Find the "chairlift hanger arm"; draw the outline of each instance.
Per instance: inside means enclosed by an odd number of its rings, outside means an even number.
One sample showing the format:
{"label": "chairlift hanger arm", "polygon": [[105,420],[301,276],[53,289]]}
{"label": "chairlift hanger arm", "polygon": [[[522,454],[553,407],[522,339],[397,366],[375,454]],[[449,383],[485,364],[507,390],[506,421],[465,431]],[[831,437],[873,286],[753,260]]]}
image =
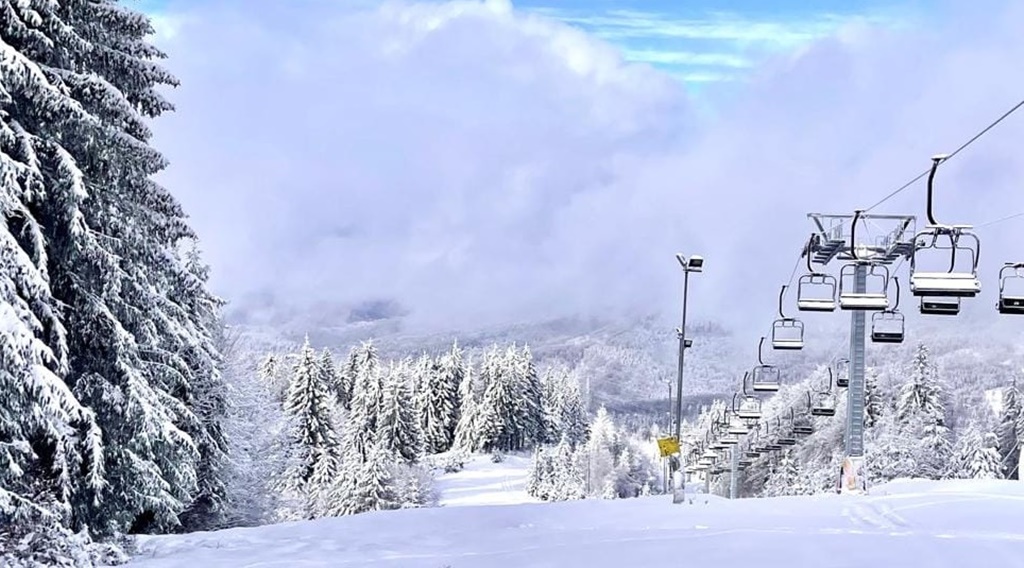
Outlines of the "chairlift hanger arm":
{"label": "chairlift hanger arm", "polygon": [[927,181],[927,195],[926,212],[930,225],[939,225],[934,216],[933,209],[934,178],[939,165],[947,159],[949,155],[939,154],[932,157],[932,164]]}

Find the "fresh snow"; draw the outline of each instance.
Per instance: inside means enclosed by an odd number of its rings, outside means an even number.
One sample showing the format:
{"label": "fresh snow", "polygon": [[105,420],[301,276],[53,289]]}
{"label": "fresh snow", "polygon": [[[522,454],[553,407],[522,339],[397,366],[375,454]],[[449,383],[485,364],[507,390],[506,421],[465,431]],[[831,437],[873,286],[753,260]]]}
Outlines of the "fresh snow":
{"label": "fresh snow", "polygon": [[474,456],[466,464],[462,471],[440,475],[437,483],[441,494],[440,505],[450,506],[508,505],[539,502],[537,499],[527,494],[525,489],[530,461],[529,457],[514,455],[506,455],[501,463],[492,463],[489,456]]}
{"label": "fresh snow", "polygon": [[131,568],[378,566],[440,568],[483,567],[623,567],[668,565],[775,568],[950,566],[1024,566],[1024,482],[965,480],[945,481],[901,480],[878,486],[867,496],[831,495],[732,500],[694,494],[692,504],[674,505],[666,495],[623,500],[590,500],[556,503],[530,503],[523,489],[526,458],[508,455],[503,463],[492,464],[487,456],[478,456],[461,472],[439,477],[443,507],[369,513],[355,516],[183,535],[141,537]]}

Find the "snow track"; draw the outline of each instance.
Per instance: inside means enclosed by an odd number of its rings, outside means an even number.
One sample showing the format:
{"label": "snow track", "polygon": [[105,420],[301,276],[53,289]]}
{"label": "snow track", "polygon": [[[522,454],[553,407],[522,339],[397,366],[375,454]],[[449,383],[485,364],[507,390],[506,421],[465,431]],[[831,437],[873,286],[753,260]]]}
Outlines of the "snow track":
{"label": "snow track", "polygon": [[[658,565],[675,558],[689,566],[714,565],[723,568],[755,564],[758,568],[843,567],[856,568],[974,566],[1024,567],[1024,482],[927,482],[915,481],[887,484],[867,496],[829,495],[729,501],[715,497],[689,505],[672,505],[666,496],[616,501],[589,500],[569,503],[440,508],[377,513],[350,517],[208,533],[143,539],[132,566],[156,568],[366,566],[442,568],[485,567],[614,567]],[[486,476],[486,467],[451,476],[446,499],[475,495],[483,501],[510,500],[520,489],[505,480],[515,472],[505,471]],[[471,492],[468,479],[478,479],[479,489]]]}

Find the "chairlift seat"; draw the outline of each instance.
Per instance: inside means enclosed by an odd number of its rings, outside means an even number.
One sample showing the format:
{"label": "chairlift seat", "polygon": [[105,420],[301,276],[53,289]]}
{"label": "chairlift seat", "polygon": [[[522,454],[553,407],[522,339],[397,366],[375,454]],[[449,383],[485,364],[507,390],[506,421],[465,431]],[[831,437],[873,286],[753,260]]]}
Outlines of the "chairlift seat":
{"label": "chairlift seat", "polygon": [[848,388],[849,384],[849,378],[845,376],[836,379],[836,386],[842,388]]}
{"label": "chairlift seat", "polygon": [[781,379],[780,370],[776,367],[764,365],[754,368],[752,374],[751,387],[754,392],[776,392],[780,389]]}
{"label": "chairlift seat", "polygon": [[780,350],[801,350],[804,345],[804,341],[802,339],[772,339],[772,345],[773,349]]}
{"label": "chairlift seat", "polygon": [[873,331],[871,335],[871,339],[873,343],[894,344],[904,343],[904,333],[901,331]]}
{"label": "chairlift seat", "polygon": [[782,445],[778,443],[770,443],[765,446],[766,450],[769,451],[781,451],[782,447]]}
{"label": "chairlift seat", "polygon": [[738,460],[737,465],[739,468],[743,468],[748,467],[754,463],[749,459],[742,459]]}
{"label": "chairlift seat", "polygon": [[840,296],[840,307],[844,310],[857,310],[861,311],[874,310],[884,310],[888,308],[889,302],[887,295],[882,293],[865,293],[843,292]]}
{"label": "chairlift seat", "polygon": [[797,299],[797,307],[799,311],[816,312],[834,312],[837,307],[835,300],[830,298],[823,299]]}
{"label": "chairlift seat", "polygon": [[1013,315],[1024,315],[1024,297],[1018,296],[1003,296],[999,299],[998,310],[1000,314]]}
{"label": "chairlift seat", "polygon": [[720,443],[729,446],[735,445],[739,443],[739,438],[735,435],[730,433],[724,436],[720,439]]}
{"label": "chairlift seat", "polygon": [[759,451],[751,450],[747,450],[744,455],[749,458],[759,458],[761,454]]}
{"label": "chairlift seat", "polygon": [[920,301],[920,313],[926,315],[958,315],[960,311],[960,302],[958,297],[951,300],[942,298],[934,298]]}
{"label": "chairlift seat", "polygon": [[781,446],[793,446],[797,444],[797,440],[795,438],[785,437],[780,437],[776,442]]}
{"label": "chairlift seat", "polygon": [[808,435],[813,434],[813,427],[809,425],[793,425],[793,433],[796,435],[804,435],[804,436]]}
{"label": "chairlift seat", "polygon": [[743,423],[738,421],[730,424],[727,430],[728,434],[739,436],[748,434],[750,431],[748,427]]}
{"label": "chairlift seat", "polygon": [[811,409],[811,416],[830,417],[835,415],[835,409],[833,408],[821,406],[816,406]]}
{"label": "chairlift seat", "polygon": [[966,272],[925,272],[915,271],[910,276],[910,283],[912,294],[916,296],[961,297],[973,297],[980,293],[981,285],[975,273]]}
{"label": "chairlift seat", "polygon": [[760,409],[752,408],[740,408],[737,412],[737,416],[742,419],[747,420],[758,420],[762,417],[762,413]]}

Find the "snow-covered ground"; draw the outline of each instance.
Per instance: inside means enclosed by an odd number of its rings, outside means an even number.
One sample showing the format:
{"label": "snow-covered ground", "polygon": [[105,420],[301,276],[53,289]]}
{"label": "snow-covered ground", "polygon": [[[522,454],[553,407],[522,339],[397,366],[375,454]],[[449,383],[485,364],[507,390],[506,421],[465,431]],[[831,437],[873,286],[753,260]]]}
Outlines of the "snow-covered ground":
{"label": "snow-covered ground", "polygon": [[502,463],[492,463],[488,456],[475,456],[467,463],[462,471],[441,475],[438,479],[438,488],[441,494],[440,505],[445,506],[463,506],[506,505],[537,502],[538,500],[528,495],[525,490],[530,458],[516,455],[507,455]]}
{"label": "snow-covered ground", "polygon": [[732,500],[695,494],[693,504],[674,505],[664,496],[614,501],[591,500],[565,503],[524,503],[525,460],[514,457],[499,465],[478,458],[461,473],[441,477],[445,507],[385,512],[248,529],[143,538],[132,567],[154,568],[368,566],[443,568],[482,567],[590,567],[692,566],[784,568],[970,567],[975,566],[1024,567],[1024,483],[1007,481],[898,481],[874,488],[870,496],[828,496]]}

